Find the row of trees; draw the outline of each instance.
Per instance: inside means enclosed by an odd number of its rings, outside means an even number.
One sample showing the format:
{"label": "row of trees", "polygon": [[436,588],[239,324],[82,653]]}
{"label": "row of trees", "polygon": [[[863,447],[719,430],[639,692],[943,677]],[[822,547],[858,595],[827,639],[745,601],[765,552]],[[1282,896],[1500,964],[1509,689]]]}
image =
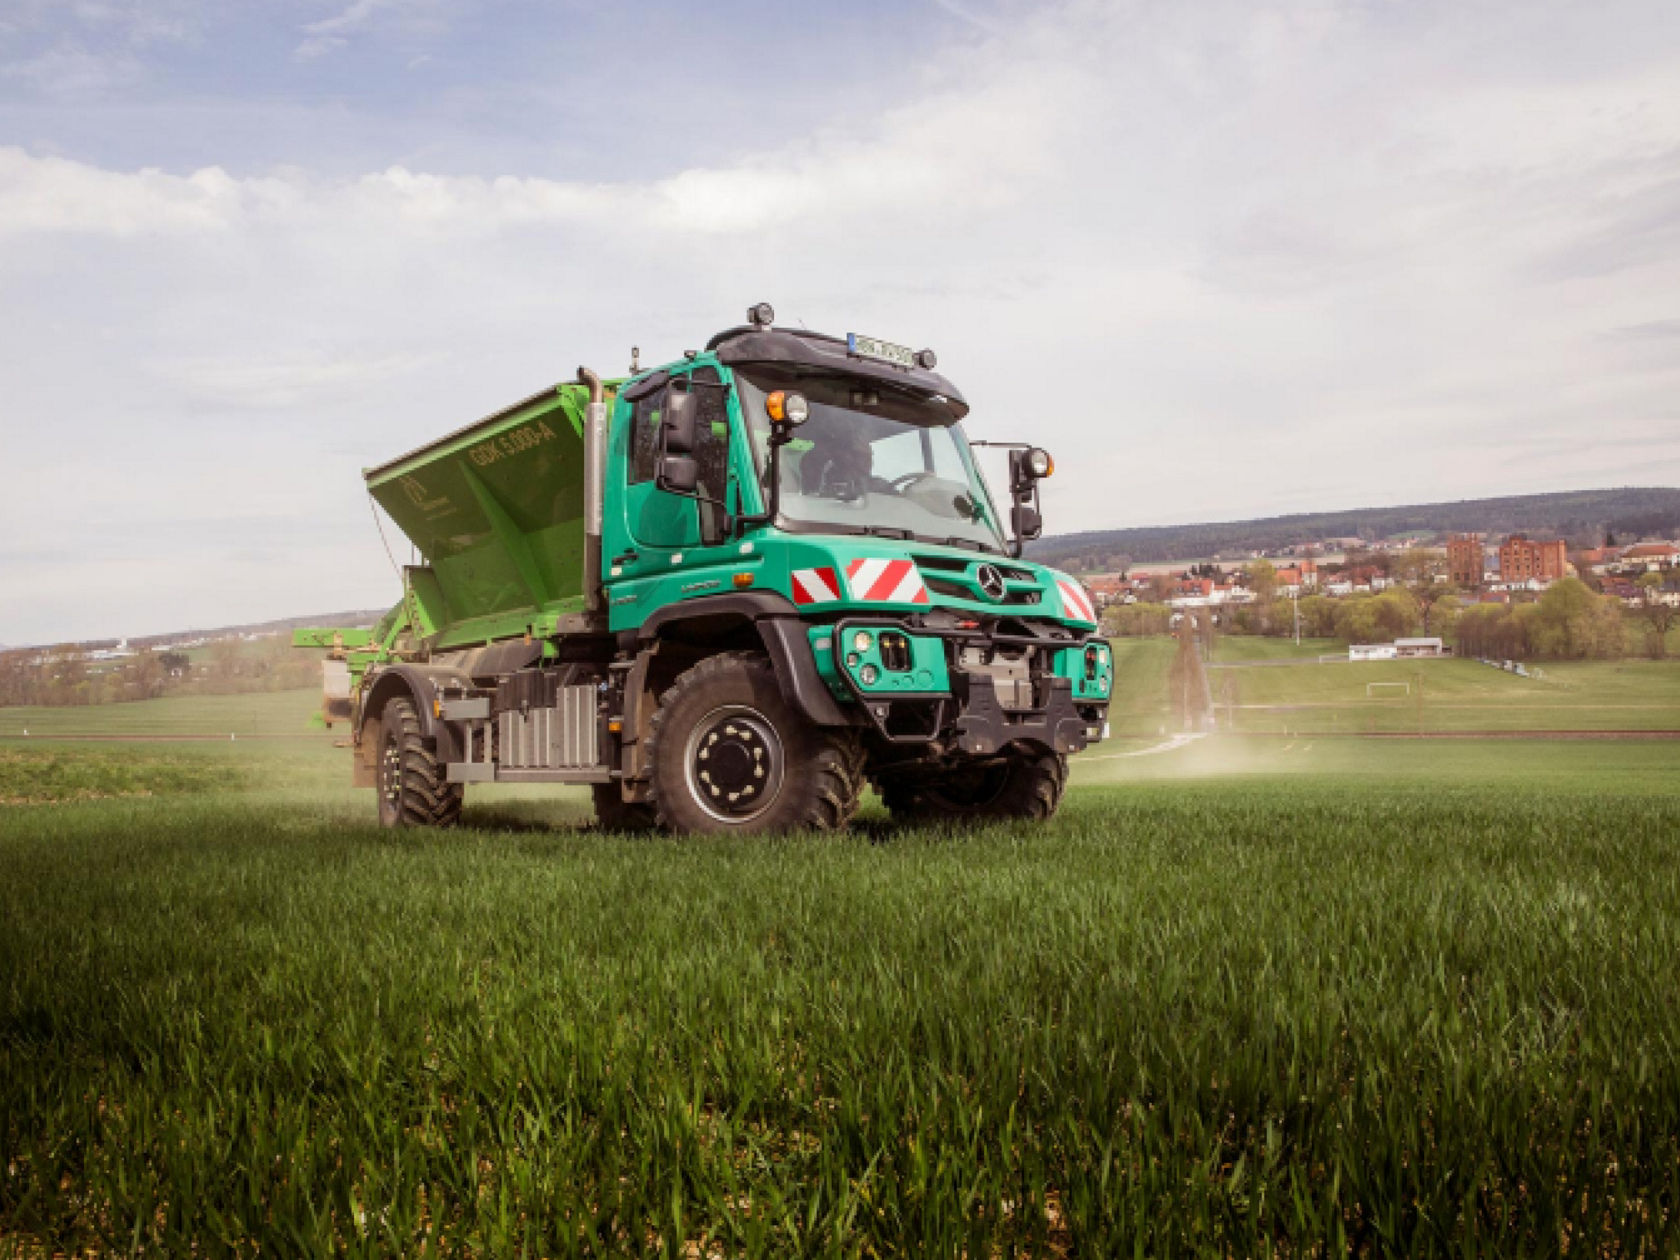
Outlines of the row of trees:
{"label": "row of trees", "polygon": [[248,643],[235,638],[214,641],[196,660],[182,652],[141,649],[133,656],[94,662],[79,648],[37,649],[0,653],[0,706],[25,705],[77,706],[156,698],[180,694],[225,694],[287,690],[319,684],[320,676],[319,655],[292,649],[285,638],[276,637]]}
{"label": "row of trees", "polygon": [[[1396,585],[1381,593],[1333,600],[1317,594],[1298,603],[1302,632],[1316,637],[1335,637],[1347,642],[1370,642],[1416,635],[1436,635],[1453,641],[1460,654],[1490,657],[1574,659],[1619,657],[1641,647],[1654,657],[1664,657],[1675,610],[1658,598],[1666,585],[1663,575],[1649,572],[1640,578],[1645,600],[1625,618],[1622,601],[1601,595],[1576,577],[1554,582],[1536,602],[1507,605],[1467,604],[1455,586],[1443,579],[1444,555],[1426,548],[1402,553],[1358,558],[1383,570]],[[1247,584],[1257,600],[1227,619],[1227,629],[1240,633],[1278,634],[1292,631],[1295,609],[1281,609],[1273,596],[1276,570],[1262,559],[1249,567]]]}
{"label": "row of trees", "polygon": [[1553,584],[1537,602],[1513,605],[1478,605],[1467,610],[1457,624],[1456,646],[1460,654],[1495,659],[1607,659],[1625,656],[1629,642],[1619,601],[1596,595],[1572,578]]}
{"label": "row of trees", "polygon": [[[1637,610],[1626,610],[1618,599],[1597,594],[1578,579],[1567,578],[1553,584],[1535,602],[1506,605],[1465,604],[1455,593],[1430,590],[1428,600],[1406,587],[1336,599],[1319,594],[1299,600],[1300,633],[1305,637],[1338,639],[1347,643],[1383,642],[1423,634],[1438,635],[1453,643],[1461,655],[1505,659],[1607,659],[1642,650],[1660,658],[1664,653],[1666,636],[1676,621],[1676,610],[1652,599]],[[1217,610],[1222,629],[1230,633],[1287,636],[1293,632],[1296,609],[1288,598],[1257,599],[1252,603]],[[1143,602],[1109,607],[1104,613],[1103,632],[1117,637],[1168,633],[1175,610],[1165,605]]]}

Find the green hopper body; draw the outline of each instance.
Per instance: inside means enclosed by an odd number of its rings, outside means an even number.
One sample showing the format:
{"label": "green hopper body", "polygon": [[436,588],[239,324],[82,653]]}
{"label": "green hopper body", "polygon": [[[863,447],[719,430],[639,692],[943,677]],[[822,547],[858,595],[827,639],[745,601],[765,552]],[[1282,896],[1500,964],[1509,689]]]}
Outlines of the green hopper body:
{"label": "green hopper body", "polygon": [[411,622],[436,647],[462,646],[525,631],[535,621],[582,610],[585,563],[583,426],[588,389],[570,382],[539,393],[364,474],[371,495],[420,552],[425,564],[405,569],[405,601]]}

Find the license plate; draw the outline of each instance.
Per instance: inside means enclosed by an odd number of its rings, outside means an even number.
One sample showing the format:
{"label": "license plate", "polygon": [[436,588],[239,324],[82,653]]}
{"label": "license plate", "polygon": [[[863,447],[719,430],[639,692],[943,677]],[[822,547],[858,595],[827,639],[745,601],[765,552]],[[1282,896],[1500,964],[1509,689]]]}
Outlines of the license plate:
{"label": "license plate", "polygon": [[849,333],[847,339],[848,349],[851,354],[875,359],[904,367],[915,367],[914,353],[910,348],[859,334]]}

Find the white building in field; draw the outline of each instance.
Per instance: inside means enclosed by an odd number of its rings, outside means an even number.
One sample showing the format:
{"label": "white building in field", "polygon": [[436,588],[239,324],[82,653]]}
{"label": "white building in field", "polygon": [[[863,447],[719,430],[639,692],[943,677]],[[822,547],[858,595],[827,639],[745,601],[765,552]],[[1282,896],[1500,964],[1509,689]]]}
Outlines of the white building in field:
{"label": "white building in field", "polygon": [[1448,655],[1443,639],[1439,637],[1413,637],[1397,639],[1394,644],[1397,656],[1403,658],[1428,657],[1438,657]]}
{"label": "white building in field", "polygon": [[1429,657],[1440,657],[1448,655],[1443,639],[1436,637],[1412,637],[1398,639],[1391,643],[1350,645],[1347,656],[1350,661],[1409,659]]}
{"label": "white building in field", "polygon": [[1393,660],[1399,656],[1395,643],[1384,644],[1354,644],[1349,646],[1347,658],[1351,661]]}

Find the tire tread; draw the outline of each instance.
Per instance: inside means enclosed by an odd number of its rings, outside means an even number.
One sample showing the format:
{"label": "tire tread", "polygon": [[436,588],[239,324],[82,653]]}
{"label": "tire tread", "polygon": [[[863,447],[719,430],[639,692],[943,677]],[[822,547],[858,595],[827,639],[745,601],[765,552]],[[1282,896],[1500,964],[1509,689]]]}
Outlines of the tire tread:
{"label": "tire tread", "polygon": [[[777,820],[774,829],[844,830],[857,810],[862,792],[864,751],[855,731],[818,727],[803,722],[780,701],[780,690],[770,663],[761,653],[733,650],[708,657],[681,674],[661,698],[650,724],[648,763],[654,767],[653,812],[660,826],[673,832],[685,829],[675,813],[682,806],[664,798],[658,787],[661,750],[667,740],[682,738],[671,726],[671,714],[689,696],[722,686],[734,686],[744,674],[750,685],[778,698],[776,703],[792,724],[784,736],[786,764],[782,791],[799,794],[790,816]],[[795,745],[805,740],[814,746],[800,756]]]}

